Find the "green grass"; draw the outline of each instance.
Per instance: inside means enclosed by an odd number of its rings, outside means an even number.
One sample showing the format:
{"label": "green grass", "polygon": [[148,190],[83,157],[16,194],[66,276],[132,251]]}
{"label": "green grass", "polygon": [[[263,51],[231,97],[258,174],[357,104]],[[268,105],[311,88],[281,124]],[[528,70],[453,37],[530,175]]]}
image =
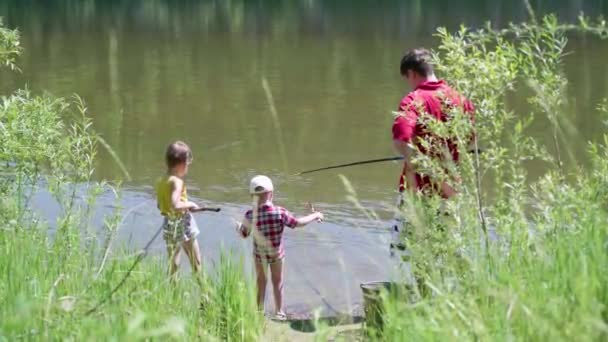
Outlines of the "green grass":
{"label": "green grass", "polygon": [[[605,340],[608,336],[608,226],[608,214],[605,208],[606,202],[599,205],[590,187],[568,191],[568,202],[573,205],[566,210],[558,207],[547,216],[560,219],[555,221],[540,217],[535,220],[538,236],[524,243],[512,246],[506,255],[493,255],[490,267],[486,258],[470,259],[469,268],[460,274],[458,286],[451,288],[445,278],[431,275],[425,279],[433,294],[410,305],[403,299],[389,301],[386,318],[387,325],[383,339],[395,341],[406,340],[520,340],[540,341]],[[572,219],[562,216],[563,212],[569,214],[576,213]],[[528,227],[514,227],[523,230]]]}
{"label": "green grass", "polygon": [[185,276],[175,282],[169,282],[166,271],[166,259],[162,257],[144,259],[132,273],[123,287],[105,304],[88,316],[88,311],[99,303],[123,277],[135,258],[119,253],[108,264],[100,276],[96,276],[98,264],[90,261],[89,252],[81,249],[70,251],[54,247],[43,229],[28,229],[0,230],[0,315],[0,340],[30,339],[35,340],[53,339],[90,340],[129,340],[150,338],[183,340],[202,339],[213,339],[235,341],[254,341],[260,336],[263,319],[257,311],[252,283],[244,275],[242,264],[237,263],[228,255],[223,255],[210,278]]}

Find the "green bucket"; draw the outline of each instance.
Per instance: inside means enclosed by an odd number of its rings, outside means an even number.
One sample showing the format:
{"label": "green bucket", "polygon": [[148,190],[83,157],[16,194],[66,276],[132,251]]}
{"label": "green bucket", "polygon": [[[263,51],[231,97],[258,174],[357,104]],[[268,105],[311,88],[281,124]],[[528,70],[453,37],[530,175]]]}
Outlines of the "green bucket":
{"label": "green bucket", "polygon": [[368,337],[379,336],[383,329],[384,323],[383,316],[385,310],[382,295],[381,297],[382,291],[392,293],[397,287],[395,283],[391,282],[376,281],[374,282],[364,283],[360,285],[363,295],[365,321],[364,328],[365,332]]}

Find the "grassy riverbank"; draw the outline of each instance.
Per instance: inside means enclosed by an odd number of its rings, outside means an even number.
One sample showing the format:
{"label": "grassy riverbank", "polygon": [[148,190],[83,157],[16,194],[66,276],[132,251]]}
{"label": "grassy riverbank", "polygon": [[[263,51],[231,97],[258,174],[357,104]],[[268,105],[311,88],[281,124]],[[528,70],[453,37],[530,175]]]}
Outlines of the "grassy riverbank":
{"label": "grassy riverbank", "polygon": [[261,332],[261,318],[257,312],[251,285],[243,275],[243,268],[226,258],[218,264],[212,280],[202,280],[203,286],[194,278],[188,276],[174,283],[168,282],[166,275],[166,262],[160,258],[152,258],[141,263],[130,275],[127,282],[112,298],[93,312],[88,312],[105,299],[128,272],[136,256],[118,255],[99,273],[97,263],[92,263],[87,252],[80,249],[69,254],[53,247],[44,232],[20,229],[11,232],[3,231],[0,235],[0,273],[2,277],[0,314],[3,318],[0,327],[0,339],[13,340],[17,339],[36,340],[54,339],[103,340],[115,339],[126,340],[153,338],[165,339],[170,337],[180,340],[202,339],[235,340],[253,341],[259,337]]}
{"label": "grassy riverbank", "polygon": [[[225,255],[210,273],[199,278],[187,276],[173,283],[169,282],[166,275],[167,264],[164,258],[143,258],[145,254],[122,251],[113,240],[121,220],[120,209],[105,219],[102,234],[91,223],[98,195],[113,188],[108,184],[95,182],[90,179],[98,139],[91,130],[82,102],[46,97],[34,97],[24,91],[2,99],[0,107],[0,120],[3,145],[0,153],[3,161],[0,182],[0,315],[0,340],[112,340],[127,340],[157,338],[254,341],[260,337],[263,320],[257,310],[251,281],[246,277],[242,264]],[[30,200],[40,186],[53,196],[60,208],[56,222],[43,222],[30,205]]]}
{"label": "grassy riverbank", "polygon": [[[386,319],[387,325],[383,338],[390,340],[428,340],[529,340],[539,341],[604,340],[608,337],[608,277],[606,270],[608,263],[608,214],[606,210],[606,160],[608,156],[604,149],[602,175],[598,178],[582,176],[578,185],[560,187],[551,192],[543,192],[543,197],[552,197],[553,206],[533,219],[536,234],[529,234],[527,225],[497,226],[502,231],[509,229],[521,233],[521,241],[512,241],[510,245],[495,248],[489,258],[466,258],[466,267],[458,267],[459,274],[451,278],[433,274],[427,275],[425,280],[432,293],[431,297],[408,304],[405,299],[390,302]],[[454,271],[451,263],[444,272]]]}
{"label": "grassy riverbank", "polygon": [[[439,30],[439,72],[476,104],[477,123],[473,127],[455,113],[452,127],[436,124],[437,135],[456,135],[464,141],[473,129],[485,152],[473,155],[463,152],[463,160],[457,170],[462,176],[460,195],[447,206],[451,219],[444,223],[436,217],[438,201],[409,201],[404,213],[412,220],[413,233],[407,242],[411,249],[410,261],[426,295],[417,292],[388,301],[384,329],[378,339],[391,341],[412,340],[606,340],[608,332],[608,163],[608,136],[602,141],[588,143],[591,166],[572,172],[565,167],[570,142],[562,132],[573,129],[559,114],[566,110],[567,84],[561,69],[567,50],[566,32],[606,34],[605,24],[560,25],[550,16],[541,21],[496,31],[450,33]],[[252,283],[238,261],[225,254],[210,274],[168,282],[165,259],[120,251],[113,241],[121,218],[120,208],[105,220],[102,237],[91,223],[98,194],[113,187],[91,179],[100,138],[92,131],[83,101],[32,95],[21,90],[2,99],[0,107],[0,257],[0,340],[127,340],[148,339],[256,341],[268,336],[262,316],[257,312]],[[41,222],[29,203],[38,186],[44,186],[61,207],[56,222]],[[0,63],[12,67],[20,52],[17,32],[0,29]],[[514,114],[504,101],[510,91],[521,88],[529,89],[529,112]],[[548,144],[532,140],[527,133],[537,118],[545,119],[552,136]],[[424,159],[416,160],[420,167],[441,177],[447,168]],[[541,162],[546,172],[532,180],[527,175],[526,162]],[[319,339],[329,336],[322,325],[317,330]],[[599,105],[597,115],[606,115],[606,106]],[[439,224],[449,229],[438,230]]]}
{"label": "grassy riverbank", "polygon": [[[607,36],[605,21],[594,24],[583,18],[575,25],[562,25],[552,15],[535,21],[499,30],[488,28],[481,31],[439,32],[439,72],[476,104],[476,122],[474,128],[456,112],[452,126],[436,125],[437,134],[452,134],[465,141],[473,128],[485,153],[472,155],[463,150],[464,161],[457,167],[464,181],[454,184],[462,194],[448,204],[451,219],[443,222],[435,217],[438,202],[410,200],[404,211],[412,221],[412,237],[408,239],[412,252],[410,259],[424,295],[414,289],[410,297],[389,301],[383,340],[520,340],[539,341],[606,340],[608,334],[608,208],[608,134],[601,141],[588,142],[589,167],[569,167],[577,158],[572,155],[572,144],[587,141],[586,137],[567,135],[579,130],[567,121],[568,95],[563,63],[568,54],[568,37],[572,35],[592,35]],[[529,109],[513,113],[506,101],[510,92],[528,90]],[[532,123],[541,120],[552,137],[547,141],[537,141],[531,138]],[[533,162],[544,165],[544,173],[533,178],[528,175],[526,165]],[[440,176],[445,169],[428,160],[419,160],[421,166]],[[596,115],[607,118],[606,104],[598,103]]]}
{"label": "grassy riverbank", "polygon": [[[97,198],[102,192],[114,190],[119,204],[120,190],[104,182],[95,182],[92,178],[98,144],[103,141],[92,130],[86,107],[79,98],[67,99],[33,95],[26,91],[17,91],[0,100],[0,230],[0,341],[25,340],[122,340],[153,339],[255,341],[261,336],[263,319],[257,310],[252,284],[243,271],[243,266],[226,254],[209,274],[198,277],[187,276],[173,283],[167,280],[166,259],[150,257],[138,260],[146,254],[122,252],[113,240],[121,219],[120,207],[105,219],[102,233],[91,224]],[[2,28],[0,32],[0,64],[16,69],[15,61],[21,52],[18,32]],[[43,222],[30,205],[31,197],[41,188],[48,192],[60,207],[55,222]]]}

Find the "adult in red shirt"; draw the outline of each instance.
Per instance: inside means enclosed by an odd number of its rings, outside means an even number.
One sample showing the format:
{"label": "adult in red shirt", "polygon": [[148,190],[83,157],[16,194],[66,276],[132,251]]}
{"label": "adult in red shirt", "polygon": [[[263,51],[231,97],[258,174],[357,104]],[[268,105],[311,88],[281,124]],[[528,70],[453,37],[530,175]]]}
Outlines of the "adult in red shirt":
{"label": "adult in red shirt", "polygon": [[[469,113],[473,120],[473,106],[469,101],[447,85],[446,81],[437,79],[431,62],[431,53],[425,49],[414,49],[406,54],[402,59],[400,67],[401,74],[413,90],[402,99],[398,110],[400,114],[396,117],[392,128],[394,147],[404,158],[404,167],[400,178],[399,191],[403,192],[407,189],[414,192],[422,192],[428,194],[438,194],[444,198],[450,198],[457,193],[447,182],[434,181],[431,175],[419,173],[412,164],[412,158],[415,153],[424,153],[434,158],[441,159],[441,162],[446,162],[445,158],[451,158],[453,162],[458,162],[458,151],[455,142],[449,139],[441,141],[442,146],[431,146],[432,152],[426,151],[422,146],[421,141],[425,139],[436,145],[439,139],[432,139],[433,135],[427,131],[421,116],[428,115],[433,119],[449,122],[450,118],[446,113],[454,106],[462,106],[465,113]],[[412,149],[410,144],[415,145],[417,149]],[[450,152],[436,153],[441,150]]]}

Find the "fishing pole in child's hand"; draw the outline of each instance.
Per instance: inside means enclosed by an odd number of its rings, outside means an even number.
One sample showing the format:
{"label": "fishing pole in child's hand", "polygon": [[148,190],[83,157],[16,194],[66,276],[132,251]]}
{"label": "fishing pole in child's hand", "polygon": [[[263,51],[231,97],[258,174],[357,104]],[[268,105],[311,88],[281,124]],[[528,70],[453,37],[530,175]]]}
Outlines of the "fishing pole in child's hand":
{"label": "fishing pole in child's hand", "polygon": [[[93,307],[84,314],[88,316],[93,313],[99,309],[103,305],[109,301],[112,297],[125,283],[135,268],[148,254],[150,248],[154,240],[159,236],[163,229],[162,225],[156,232],[146,245],[140,252],[131,266],[118,284],[100,301]],[[192,213],[195,212],[220,212],[222,208],[204,207],[200,207],[188,210]]]}
{"label": "fishing pole in child's hand", "polygon": [[221,208],[215,207],[197,207],[199,208],[195,208],[188,210],[192,213],[201,212],[220,212],[221,210]]}

